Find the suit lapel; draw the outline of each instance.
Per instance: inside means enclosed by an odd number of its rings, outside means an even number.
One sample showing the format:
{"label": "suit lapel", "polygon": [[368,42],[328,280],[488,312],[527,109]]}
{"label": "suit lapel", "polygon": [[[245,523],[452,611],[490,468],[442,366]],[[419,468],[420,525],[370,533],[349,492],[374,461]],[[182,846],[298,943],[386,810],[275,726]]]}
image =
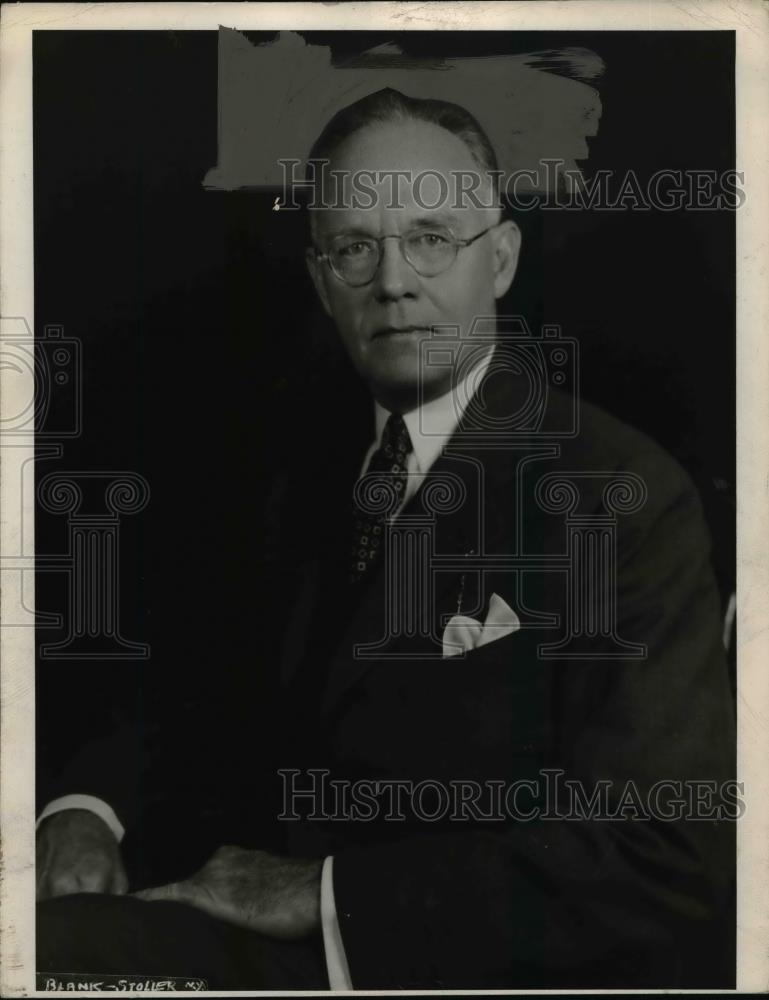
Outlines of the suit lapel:
{"label": "suit lapel", "polygon": [[[302,495],[302,514],[297,517],[290,529],[306,540],[306,548],[299,561],[295,577],[297,589],[293,597],[293,613],[284,644],[280,675],[283,684],[289,684],[303,661],[309,658],[317,661],[314,646],[324,647],[326,630],[334,625],[328,618],[345,614],[344,601],[338,598],[346,586],[346,573],[352,537],[352,490],[373,432],[373,421],[369,406],[365,416],[357,420],[358,430],[350,447],[328,455],[321,464],[315,463],[309,467],[303,462],[297,465],[293,477],[297,492]],[[323,630],[320,643],[317,632]]]}
{"label": "suit lapel", "polygon": [[[453,613],[465,576],[461,564],[463,557],[510,551],[512,546],[511,527],[520,521],[515,506],[514,463],[509,449],[491,446],[479,436],[469,419],[464,419],[415,495],[399,516],[405,518],[431,515],[430,491],[442,483],[457,488],[464,499],[448,512],[432,514],[435,526],[434,553],[452,557],[446,569],[434,574],[433,619],[440,629],[439,614]],[[376,644],[385,634],[387,592],[385,567],[380,563],[331,660],[322,708],[326,712],[381,659],[355,658],[354,647]],[[440,647],[436,642],[418,641],[406,636],[395,636],[378,652],[406,656],[440,655]],[[504,394],[499,390],[485,399],[485,413],[509,412],[511,389],[509,383]],[[464,614],[472,609],[463,606]]]}
{"label": "suit lapel", "polygon": [[[386,629],[387,577],[384,565],[381,561],[374,571],[355,614],[345,630],[331,662],[322,710],[327,711],[371,668],[376,659],[356,657],[354,650],[358,647],[372,646],[382,640]],[[449,463],[442,457],[437,460],[423,484],[401,513],[401,519],[428,514],[423,503],[424,493],[429,483],[434,482]],[[404,652],[409,645],[414,649],[414,640],[395,635],[379,652],[390,655]],[[435,592],[435,607],[439,606],[439,600],[458,578],[460,573],[442,574]],[[441,524],[443,539],[453,538],[460,546],[464,531],[458,517],[451,525]]]}

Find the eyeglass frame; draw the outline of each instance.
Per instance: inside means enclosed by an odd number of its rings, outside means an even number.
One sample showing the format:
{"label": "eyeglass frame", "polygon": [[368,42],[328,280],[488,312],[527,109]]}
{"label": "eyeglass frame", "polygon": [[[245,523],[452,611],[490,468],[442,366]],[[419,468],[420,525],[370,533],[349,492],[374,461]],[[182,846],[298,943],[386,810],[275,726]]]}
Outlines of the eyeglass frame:
{"label": "eyeglass frame", "polygon": [[366,236],[360,239],[371,240],[377,244],[378,257],[377,262],[371,277],[366,281],[359,284],[353,284],[337,272],[332,263],[329,252],[319,252],[315,246],[310,248],[314,254],[316,261],[321,262],[325,261],[335,276],[349,287],[359,288],[365,287],[373,282],[381,265],[383,257],[382,245],[386,239],[398,239],[401,256],[420,277],[435,277],[448,271],[456,261],[460,249],[470,246],[493,229],[497,228],[502,223],[495,223],[470,238],[460,238],[448,231],[451,238],[450,244],[454,249],[454,257],[447,267],[433,275],[423,275],[408,257],[403,247],[403,240],[414,233],[420,232],[418,227],[406,233],[385,235],[380,237]]}

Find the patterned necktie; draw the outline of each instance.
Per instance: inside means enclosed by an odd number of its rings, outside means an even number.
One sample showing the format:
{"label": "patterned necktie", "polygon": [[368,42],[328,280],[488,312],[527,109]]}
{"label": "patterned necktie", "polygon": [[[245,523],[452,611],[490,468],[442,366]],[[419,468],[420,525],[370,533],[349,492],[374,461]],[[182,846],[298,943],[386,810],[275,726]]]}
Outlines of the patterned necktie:
{"label": "patterned necktie", "polygon": [[408,454],[413,450],[407,427],[399,414],[391,414],[383,430],[380,446],[372,456],[365,474],[356,485],[356,496],[353,502],[354,526],[350,573],[350,584],[357,584],[368,577],[381,552],[386,521],[402,503],[406,487]]}

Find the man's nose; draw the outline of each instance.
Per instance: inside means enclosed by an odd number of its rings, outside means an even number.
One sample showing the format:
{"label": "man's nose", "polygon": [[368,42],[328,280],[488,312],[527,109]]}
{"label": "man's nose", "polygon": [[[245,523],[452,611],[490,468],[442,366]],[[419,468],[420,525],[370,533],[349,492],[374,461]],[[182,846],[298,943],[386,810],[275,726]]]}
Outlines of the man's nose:
{"label": "man's nose", "polygon": [[374,292],[377,298],[382,301],[402,298],[406,296],[412,297],[417,293],[419,286],[419,277],[404,257],[397,239],[388,238],[382,241],[382,253],[380,263],[374,279]]}

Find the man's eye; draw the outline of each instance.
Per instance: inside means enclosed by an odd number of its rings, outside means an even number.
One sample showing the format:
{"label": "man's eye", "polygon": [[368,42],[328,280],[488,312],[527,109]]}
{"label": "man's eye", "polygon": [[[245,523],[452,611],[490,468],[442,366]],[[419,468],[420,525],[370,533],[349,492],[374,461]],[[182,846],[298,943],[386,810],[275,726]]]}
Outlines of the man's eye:
{"label": "man's eye", "polygon": [[424,232],[413,235],[410,239],[411,244],[417,247],[432,249],[441,247],[447,245],[450,241],[446,234],[435,232]]}
{"label": "man's eye", "polygon": [[365,256],[371,253],[373,249],[372,244],[368,241],[354,241],[337,246],[336,251],[340,256],[348,258],[353,257],[360,257]]}

